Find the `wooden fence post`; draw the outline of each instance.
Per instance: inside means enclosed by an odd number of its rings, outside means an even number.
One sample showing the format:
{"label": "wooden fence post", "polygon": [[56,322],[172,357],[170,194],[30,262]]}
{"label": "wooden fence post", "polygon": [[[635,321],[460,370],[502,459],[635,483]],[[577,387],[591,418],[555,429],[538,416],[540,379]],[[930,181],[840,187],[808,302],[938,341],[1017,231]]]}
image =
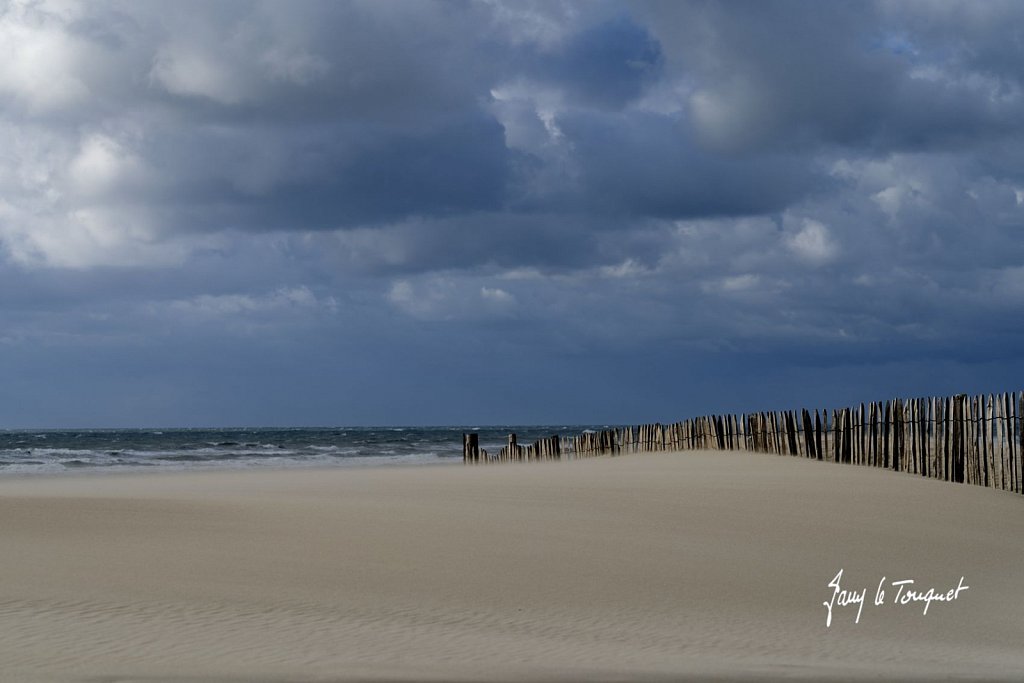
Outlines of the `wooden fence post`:
{"label": "wooden fence post", "polygon": [[478,434],[474,433],[463,433],[463,455],[464,463],[475,463],[480,461],[480,452],[478,440]]}

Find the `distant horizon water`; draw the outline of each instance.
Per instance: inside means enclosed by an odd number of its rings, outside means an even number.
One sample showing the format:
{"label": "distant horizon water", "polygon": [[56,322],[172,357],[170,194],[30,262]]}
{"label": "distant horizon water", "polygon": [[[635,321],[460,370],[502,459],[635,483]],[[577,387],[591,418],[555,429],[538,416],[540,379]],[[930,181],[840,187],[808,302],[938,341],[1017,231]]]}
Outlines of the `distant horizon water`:
{"label": "distant horizon water", "polygon": [[0,429],[0,474],[39,474],[80,472],[274,468],[440,464],[462,462],[462,432],[478,432],[481,448],[495,451],[506,442],[508,433],[515,432],[521,444],[554,434],[574,434],[605,425],[469,425],[453,426],[278,428],[186,428]]}

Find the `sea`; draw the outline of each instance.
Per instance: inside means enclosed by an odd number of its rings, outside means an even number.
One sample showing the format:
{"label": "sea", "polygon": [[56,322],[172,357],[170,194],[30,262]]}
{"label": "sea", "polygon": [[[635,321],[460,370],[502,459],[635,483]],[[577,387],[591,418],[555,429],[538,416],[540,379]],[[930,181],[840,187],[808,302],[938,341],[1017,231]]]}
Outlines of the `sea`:
{"label": "sea", "polygon": [[500,426],[294,428],[39,429],[0,430],[0,475],[130,471],[413,465],[440,465],[462,463],[462,433],[478,433],[480,446],[493,453],[506,443],[509,432],[516,432],[519,443],[526,444],[554,434],[573,435],[599,427],[580,425],[539,426],[506,425]]}

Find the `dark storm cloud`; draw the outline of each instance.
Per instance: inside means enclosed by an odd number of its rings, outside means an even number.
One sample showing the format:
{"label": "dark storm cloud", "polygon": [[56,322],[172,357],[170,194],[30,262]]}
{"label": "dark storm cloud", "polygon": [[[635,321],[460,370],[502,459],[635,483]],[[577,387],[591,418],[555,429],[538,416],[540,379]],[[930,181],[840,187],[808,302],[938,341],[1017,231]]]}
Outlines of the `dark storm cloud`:
{"label": "dark storm cloud", "polygon": [[643,230],[634,230],[623,239],[620,223],[613,218],[559,213],[512,214],[507,212],[479,212],[456,217],[418,218],[390,225],[334,232],[311,238],[317,250],[344,267],[346,271],[370,275],[404,275],[441,270],[462,269],[493,274],[524,267],[557,272],[619,262],[622,257],[617,251],[627,242],[634,257],[651,252],[643,246]]}
{"label": "dark storm cloud", "polygon": [[575,101],[605,107],[618,108],[640,96],[644,88],[658,77],[662,59],[660,46],[647,29],[635,23],[624,13],[570,36],[564,45],[553,53],[534,56],[532,65],[527,73],[541,81],[563,87],[567,95]]}
{"label": "dark storm cloud", "polygon": [[[275,3],[188,4],[189,11],[166,13],[156,4],[122,5],[82,12],[60,26],[72,57],[81,53],[83,69],[66,75],[67,101],[47,99],[29,82],[12,79],[8,101],[12,124],[42,115],[58,117],[49,133],[63,142],[66,165],[92,160],[78,177],[63,178],[70,196],[64,209],[138,206],[158,235],[183,230],[320,230],[518,207],[675,218],[779,212],[828,182],[820,163],[824,142],[836,153],[869,154],[963,148],[1013,136],[1020,129],[1021,99],[1009,65],[997,66],[1014,53],[1005,47],[978,58],[961,44],[943,53],[939,43],[953,18],[929,25],[910,9],[895,13],[860,3],[642,4],[610,12],[603,6],[594,22],[578,7],[572,20],[524,10],[510,20],[491,5],[304,3],[292,11]],[[518,145],[511,139],[516,125],[538,127],[531,144]],[[556,40],[534,39],[534,22],[555,21]],[[494,115],[495,92],[500,104],[519,107],[516,121]],[[88,175],[107,172],[111,181],[97,188]],[[902,27],[906,25],[924,25],[919,36]]]}
{"label": "dark storm cloud", "polygon": [[821,184],[806,159],[784,154],[743,156],[711,154],[695,143],[684,123],[674,118],[652,114],[612,115],[569,114],[561,120],[560,127],[573,148],[583,179],[582,205],[596,209],[612,210],[630,216],[683,217],[756,214],[780,211],[793,203],[817,184]]}
{"label": "dark storm cloud", "polygon": [[[1011,22],[1020,10],[1009,5],[954,3],[747,2],[743,3],[653,3],[637,5],[650,19],[655,35],[672,49],[676,66],[698,83],[698,95],[691,101],[692,111],[710,141],[721,147],[838,144],[877,152],[968,145],[987,138],[1020,131],[1021,109],[1019,71],[1013,76],[1013,39],[996,25]],[[1003,34],[993,42],[1003,45],[992,59],[999,71],[983,68],[975,52],[987,53],[988,31]],[[974,16],[984,16],[986,29],[980,29]],[[982,77],[999,73],[997,81]]]}
{"label": "dark storm cloud", "polygon": [[155,152],[171,181],[154,186],[153,193],[164,204],[183,202],[190,211],[184,229],[320,230],[379,223],[411,215],[436,216],[501,208],[514,154],[505,147],[502,129],[493,119],[474,113],[442,121],[436,127],[410,130],[371,125],[359,126],[343,125],[281,130],[266,126],[207,131],[177,136],[178,145],[160,141],[166,151]]}
{"label": "dark storm cloud", "polygon": [[[32,386],[32,376],[82,375],[110,389],[88,420],[126,408],[126,392],[152,412],[130,412],[135,422],[197,420],[195,409],[183,407],[191,389],[227,379],[258,397],[256,380],[217,366],[233,350],[297,394],[305,380],[318,388],[279,422],[305,422],[343,384],[379,409],[367,417],[354,398],[344,404],[364,421],[416,421],[415,400],[393,415],[379,378],[399,366],[413,374],[392,385],[452,397],[451,419],[511,419],[530,379],[581,384],[571,400],[552,391],[531,414],[615,415],[615,406],[601,405],[602,371],[655,388],[625,392],[617,407],[685,405],[697,387],[721,401],[759,381],[785,394],[786,377],[839,393],[838,384],[887,394],[929,385],[927,363],[963,380],[976,364],[980,383],[995,383],[1024,337],[1024,168],[1024,50],[1018,36],[1024,10],[1015,2],[214,2],[111,2],[7,4],[0,12],[0,305],[3,366],[42,411],[55,393]],[[448,375],[503,387],[472,400]],[[102,382],[121,362],[148,380]],[[160,400],[146,403],[144,382],[161,384]],[[75,401],[61,399],[61,419],[73,420]]]}

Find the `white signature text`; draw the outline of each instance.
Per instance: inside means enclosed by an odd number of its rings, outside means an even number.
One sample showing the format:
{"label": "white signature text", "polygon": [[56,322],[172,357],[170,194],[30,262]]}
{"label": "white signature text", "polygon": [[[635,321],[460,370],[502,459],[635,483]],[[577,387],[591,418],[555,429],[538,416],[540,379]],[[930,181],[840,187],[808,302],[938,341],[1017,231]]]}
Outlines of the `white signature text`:
{"label": "white signature text", "polygon": [[[961,576],[956,587],[945,590],[940,590],[930,587],[925,590],[916,586],[914,579],[902,579],[887,583],[884,575],[878,583],[873,602],[874,606],[882,606],[886,604],[886,588],[894,589],[889,605],[904,606],[913,603],[923,603],[923,615],[927,615],[929,608],[933,602],[951,602],[959,599],[961,591],[970,589],[964,582],[965,578]],[[859,623],[866,600],[867,587],[857,588],[847,588],[842,585],[843,569],[840,570],[827,585],[832,590],[830,599],[822,603],[827,610],[826,627],[830,627],[834,611],[838,608],[856,607],[855,623]]]}

